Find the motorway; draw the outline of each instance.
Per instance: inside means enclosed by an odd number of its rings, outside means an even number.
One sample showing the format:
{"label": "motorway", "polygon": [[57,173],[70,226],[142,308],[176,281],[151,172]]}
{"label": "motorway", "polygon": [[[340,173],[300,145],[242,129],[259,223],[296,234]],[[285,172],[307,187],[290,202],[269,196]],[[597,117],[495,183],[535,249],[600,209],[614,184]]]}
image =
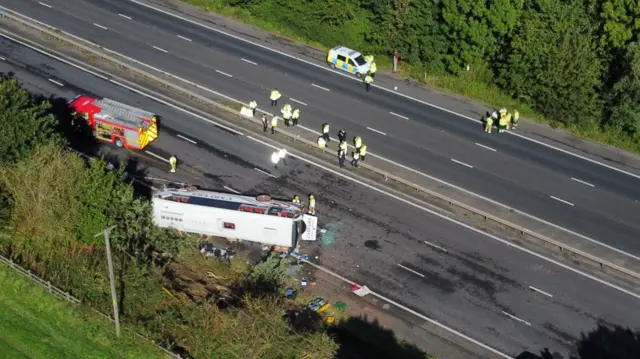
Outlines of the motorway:
{"label": "motorway", "polygon": [[[275,170],[269,163],[269,149],[246,136],[238,135],[136,94],[2,38],[0,42],[0,73],[14,75],[30,91],[66,100],[82,93],[100,95],[153,111],[161,116],[160,138],[136,156],[156,169],[152,175],[171,180],[177,175],[166,173],[168,155],[175,154],[181,161],[180,176],[186,176],[189,183],[206,187],[249,193],[264,192],[290,199],[295,194],[317,193],[318,198],[319,228],[324,229],[319,241],[305,246],[313,258],[326,267],[408,307],[504,352],[515,355],[526,349],[535,352],[544,348],[566,354],[581,332],[591,330],[601,322],[636,327],[640,321],[638,299],[525,253],[381,194],[360,186],[295,158],[287,159],[287,165]],[[442,357],[465,359],[475,357],[461,349],[430,342],[423,345]]]}
{"label": "motorway", "polygon": [[402,164],[633,254],[640,256],[640,180],[630,176],[512,136],[485,135],[478,124],[408,99],[375,89],[370,93],[365,93],[361,84],[336,74],[229,37],[127,0],[4,0],[3,6],[138,60],[220,92],[246,103],[255,99],[260,107],[268,108],[268,93],[276,86],[287,101],[301,108],[301,124],[317,131],[324,122],[330,123],[334,133],[341,127],[345,127],[351,136],[360,135],[368,145],[370,151]]}

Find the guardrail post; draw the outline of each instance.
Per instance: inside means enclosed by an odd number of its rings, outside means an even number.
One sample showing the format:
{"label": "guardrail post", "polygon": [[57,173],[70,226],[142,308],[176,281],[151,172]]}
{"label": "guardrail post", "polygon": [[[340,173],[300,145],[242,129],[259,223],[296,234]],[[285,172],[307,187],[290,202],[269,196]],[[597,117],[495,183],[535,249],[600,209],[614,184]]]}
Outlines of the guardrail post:
{"label": "guardrail post", "polygon": [[50,282],[48,281],[46,281],[47,286],[49,293],[52,293],[52,286]]}

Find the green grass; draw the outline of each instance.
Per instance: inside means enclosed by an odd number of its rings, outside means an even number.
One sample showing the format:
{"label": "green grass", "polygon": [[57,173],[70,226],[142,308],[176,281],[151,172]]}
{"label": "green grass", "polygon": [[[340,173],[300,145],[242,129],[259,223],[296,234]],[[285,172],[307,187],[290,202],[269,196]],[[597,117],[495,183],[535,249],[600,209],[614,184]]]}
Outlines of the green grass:
{"label": "green grass", "polygon": [[21,276],[4,265],[0,265],[0,334],[0,358],[51,358],[79,359],[96,358],[167,358],[154,345],[137,337],[129,330],[122,330],[120,339],[116,338],[113,324],[96,314],[90,313],[77,306],[71,304],[48,293],[40,286]]}
{"label": "green grass", "polygon": [[[522,118],[528,119],[564,130],[580,138],[609,145],[640,154],[640,142],[635,140],[624,134],[613,131],[605,131],[595,125],[584,128],[578,128],[566,126],[562,123],[544,118],[527,104],[513,98],[500,90],[497,86],[487,79],[485,71],[466,73],[459,77],[447,75],[427,75],[419,68],[404,65],[399,75],[409,76],[419,82],[445,91],[454,94],[461,95],[484,103],[494,108],[505,107],[511,109],[518,109]],[[325,45],[301,36],[289,27],[260,18],[252,14],[247,9],[231,7],[225,4],[223,0],[180,0],[186,3],[197,6],[206,11],[215,12],[227,17],[261,29],[282,37],[320,49],[325,50],[336,44]],[[385,71],[391,71],[391,61],[384,56],[376,56],[379,68]]]}

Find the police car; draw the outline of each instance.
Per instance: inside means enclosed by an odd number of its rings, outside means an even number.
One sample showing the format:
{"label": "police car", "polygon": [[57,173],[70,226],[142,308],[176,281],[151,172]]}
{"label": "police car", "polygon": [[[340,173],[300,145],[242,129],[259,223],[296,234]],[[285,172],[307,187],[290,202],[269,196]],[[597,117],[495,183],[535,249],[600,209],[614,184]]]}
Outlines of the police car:
{"label": "police car", "polygon": [[331,68],[336,68],[355,74],[356,77],[360,78],[368,73],[370,69],[370,64],[361,53],[343,46],[337,46],[328,51],[327,62]]}

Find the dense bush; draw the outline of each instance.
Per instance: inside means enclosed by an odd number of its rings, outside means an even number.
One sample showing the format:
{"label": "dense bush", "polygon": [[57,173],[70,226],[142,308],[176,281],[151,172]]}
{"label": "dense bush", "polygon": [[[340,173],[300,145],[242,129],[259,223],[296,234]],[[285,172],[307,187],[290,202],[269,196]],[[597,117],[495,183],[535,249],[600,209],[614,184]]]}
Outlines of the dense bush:
{"label": "dense bush", "polygon": [[[520,101],[522,109],[531,108],[548,119],[596,136],[602,140],[640,150],[638,87],[638,35],[640,31],[640,6],[633,0],[330,0],[182,0],[211,10],[232,11],[241,18],[259,23],[270,30],[275,29],[330,47],[340,44],[379,55],[378,59],[389,59],[397,48],[402,64],[411,64],[411,73],[419,73],[422,77],[461,75],[468,66],[477,73],[471,78],[482,86],[471,84],[462,91],[497,105],[494,91],[484,90],[495,85]],[[453,90],[461,91],[459,86],[451,86]],[[435,81],[441,85],[449,82]]]}

